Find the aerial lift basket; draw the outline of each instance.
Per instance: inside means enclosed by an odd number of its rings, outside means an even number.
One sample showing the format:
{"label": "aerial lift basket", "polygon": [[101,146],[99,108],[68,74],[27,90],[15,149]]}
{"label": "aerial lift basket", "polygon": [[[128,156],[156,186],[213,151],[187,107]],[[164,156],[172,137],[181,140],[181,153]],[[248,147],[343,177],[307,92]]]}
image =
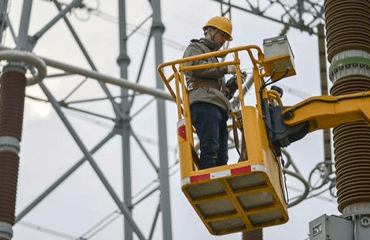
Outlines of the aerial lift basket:
{"label": "aerial lift basket", "polygon": [[[178,133],[179,157],[181,172],[182,190],[192,206],[211,234],[220,235],[243,231],[251,231],[265,227],[284,223],[288,221],[287,206],[284,188],[284,178],[281,160],[274,152],[269,142],[261,109],[261,99],[257,95],[257,107],[244,105],[243,87],[240,66],[239,52],[247,52],[253,65],[254,84],[257,92],[263,90],[262,97],[268,98],[274,91],[268,92],[263,86],[263,77],[266,77],[266,72],[272,73],[271,69],[263,69],[264,55],[258,46],[244,46],[186,58],[171,62],[162,64],[157,68],[161,77],[176,103],[178,112]],[[244,138],[246,153],[246,159],[232,164],[199,170],[197,166],[199,161],[198,156],[194,148],[194,142],[193,135],[195,131],[191,123],[191,118],[189,102],[184,73],[191,70],[218,67],[228,65],[235,65],[237,69],[237,77],[239,93],[240,111],[232,114],[241,116],[239,130]],[[222,56],[231,53],[235,58],[231,61],[193,66],[184,66],[184,63],[212,57]],[[173,74],[167,78],[164,73],[164,68],[169,68]],[[286,53],[277,60],[287,59]],[[258,55],[257,60],[252,53],[256,51]]]}

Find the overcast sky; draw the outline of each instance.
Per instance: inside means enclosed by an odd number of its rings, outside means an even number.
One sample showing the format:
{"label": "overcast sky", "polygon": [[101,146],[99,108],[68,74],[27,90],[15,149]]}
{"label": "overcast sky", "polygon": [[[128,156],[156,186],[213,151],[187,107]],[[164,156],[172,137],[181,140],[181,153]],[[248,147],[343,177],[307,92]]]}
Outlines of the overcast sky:
{"label": "overcast sky", "polygon": [[[78,238],[107,216],[117,216],[114,212],[118,209],[88,163],[84,163],[78,170],[14,227],[14,240],[48,239],[53,240]],[[26,98],[20,158],[20,169],[18,182],[17,213],[21,211],[73,165],[84,156],[63,124],[50,105]],[[68,16],[98,69],[101,73],[119,78],[119,69],[116,62],[119,52],[118,43],[117,0],[100,1],[100,15],[93,14],[85,21],[78,20],[75,14],[83,19],[87,13],[80,11]],[[164,35],[164,61],[170,61],[180,58],[190,39],[202,37],[202,27],[209,18],[220,14],[220,5],[210,0],[162,1],[162,19],[166,29]],[[284,79],[281,83],[285,92],[283,99],[284,105],[291,105],[303,100],[308,96],[320,95],[317,37],[291,28],[287,35],[295,56],[296,76]],[[323,214],[338,215],[336,200],[325,193],[323,198],[311,198],[289,209],[290,221],[285,224],[264,229],[264,239],[295,240],[307,239],[309,222]],[[222,240],[241,239],[240,233],[215,237],[209,233],[181,192],[180,178],[177,165],[171,172],[170,185],[173,240],[198,239],[218,239]],[[34,50],[35,54],[87,69],[91,69],[62,20],[49,30],[39,41]],[[278,36],[284,26],[234,9],[232,16],[234,41],[230,42],[230,47],[246,45],[262,45],[263,39]],[[318,131],[310,134],[300,141],[292,144],[287,149],[302,174],[307,180],[310,172],[316,164],[323,161],[323,149],[322,132]],[[64,111],[86,146],[90,150],[109,133],[114,125],[112,121],[85,115],[71,111]],[[120,138],[116,136],[93,156],[117,193],[122,197],[122,171]],[[132,120],[133,129],[158,164],[156,103],[152,103]],[[148,188],[146,187],[156,179],[156,174],[135,142],[132,141],[131,157],[133,194],[140,198],[141,189],[150,189],[155,183]],[[128,39],[128,53],[131,59],[128,80],[135,82],[151,23],[149,20],[140,31]],[[29,35],[34,34],[50,20],[57,12],[54,4],[48,1],[34,0]],[[134,209],[134,217],[145,236],[148,236],[159,197],[157,192]],[[151,8],[147,0],[126,0],[127,10],[128,33],[151,14]],[[80,76],[46,79],[44,82],[58,101],[64,99],[84,78]],[[170,165],[175,164],[176,130],[177,113],[173,103],[167,102],[167,111],[169,158]],[[67,100],[78,100],[105,96],[95,80],[89,80]],[[102,239],[117,240],[122,239],[122,217],[120,217],[89,239]],[[152,42],[140,84],[155,87],[155,68]],[[114,114],[107,100],[76,106],[114,118]],[[10,5],[10,20],[17,33],[23,0],[11,0]],[[303,189],[299,182],[288,176],[287,182],[290,196],[295,196]],[[132,113],[139,111],[141,107],[151,100],[151,96],[138,96],[133,107]],[[45,99],[40,87],[36,85],[27,88],[27,94]],[[14,42],[8,30],[3,44],[9,47],[14,47]],[[160,219],[153,239],[160,240],[162,232]],[[254,94],[252,90],[246,97],[249,105],[255,105]],[[115,95],[119,95],[119,88],[111,85],[107,85]],[[251,67],[249,62],[243,67],[249,72]],[[59,72],[49,68],[49,74]],[[90,0],[90,4],[94,5],[96,1]],[[245,0],[238,3],[245,4]]]}

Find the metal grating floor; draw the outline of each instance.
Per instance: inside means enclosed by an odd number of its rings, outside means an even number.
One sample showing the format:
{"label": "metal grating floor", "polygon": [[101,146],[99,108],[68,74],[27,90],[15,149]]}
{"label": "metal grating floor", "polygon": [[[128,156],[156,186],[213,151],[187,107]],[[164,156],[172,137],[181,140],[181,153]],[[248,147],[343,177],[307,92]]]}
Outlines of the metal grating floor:
{"label": "metal grating floor", "polygon": [[200,217],[212,234],[219,235],[241,231],[249,231],[267,226],[285,223],[288,219],[282,208],[275,191],[268,178],[265,172],[249,172],[249,173],[215,179],[194,184],[190,184],[183,186],[183,190]]}

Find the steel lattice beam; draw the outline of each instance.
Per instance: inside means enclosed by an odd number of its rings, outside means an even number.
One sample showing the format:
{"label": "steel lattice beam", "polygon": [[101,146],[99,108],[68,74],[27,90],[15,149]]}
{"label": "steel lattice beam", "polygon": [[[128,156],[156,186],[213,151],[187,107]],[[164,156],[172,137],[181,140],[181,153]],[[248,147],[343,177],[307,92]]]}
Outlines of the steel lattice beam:
{"label": "steel lattice beam", "polygon": [[318,23],[324,19],[324,14],[323,1],[321,0],[314,1],[304,0],[294,0],[290,1],[276,0],[255,0],[253,1],[249,0],[245,0],[245,4],[239,3],[235,4],[236,1],[212,0],[213,1],[218,2],[223,5],[228,5],[233,8],[239,10],[253,14],[281,24],[301,30],[310,34],[317,34],[317,30],[315,29]]}

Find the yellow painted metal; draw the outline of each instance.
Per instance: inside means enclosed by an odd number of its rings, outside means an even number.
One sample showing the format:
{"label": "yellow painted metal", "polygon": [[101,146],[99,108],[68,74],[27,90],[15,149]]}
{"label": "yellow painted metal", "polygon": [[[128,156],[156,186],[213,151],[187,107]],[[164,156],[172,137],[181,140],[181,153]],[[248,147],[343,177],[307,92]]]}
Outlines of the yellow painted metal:
{"label": "yellow painted metal", "polygon": [[190,172],[187,178],[203,176],[209,174],[215,174],[224,172],[228,170],[232,171],[236,169],[250,168],[250,171],[243,172],[239,174],[233,175],[232,174],[218,178],[193,183],[189,182],[183,185],[182,190],[197,213],[205,225],[212,234],[218,235],[227,234],[240,231],[251,231],[255,229],[261,228],[284,223],[288,220],[288,214],[283,191],[282,166],[279,160],[270,149],[263,120],[255,107],[249,106],[244,106],[242,110],[242,114],[245,119],[244,124],[244,133],[246,137],[248,161],[245,161],[234,164]]}
{"label": "yellow painted metal", "polygon": [[[286,222],[288,218],[287,206],[285,200],[283,183],[282,166],[280,160],[272,151],[267,137],[265,124],[261,114],[262,110],[260,97],[274,99],[281,103],[279,96],[273,91],[268,92],[264,87],[263,77],[268,77],[265,72],[261,74],[260,70],[264,63],[263,54],[259,47],[253,45],[239,47],[185,58],[162,64],[158,67],[158,71],[166,86],[177,104],[178,116],[178,123],[185,131],[178,137],[179,145],[179,152],[182,186],[182,190],[210,233],[217,235],[227,234],[240,231],[249,231]],[[198,157],[194,149],[193,128],[191,124],[191,118],[188,93],[184,77],[185,71],[190,71],[223,66],[235,64],[239,92],[240,112],[233,112],[234,116],[241,116],[241,122],[239,131],[243,131],[243,136],[246,144],[247,154],[247,161],[201,170],[197,168]],[[248,52],[248,62],[252,63],[255,84],[257,96],[257,107],[245,106],[244,99],[241,72],[241,61],[239,52]],[[227,54],[233,55],[233,59],[225,62],[199,65],[195,66],[184,66],[184,63],[212,57],[223,56]],[[173,74],[168,77],[163,73],[166,68],[172,69]]]}
{"label": "yellow painted metal", "polygon": [[269,100],[270,105],[274,105],[275,104],[274,101],[276,101],[276,102],[279,106],[283,106],[283,105],[282,101],[278,92],[274,90],[267,90],[268,102]]}
{"label": "yellow painted metal", "polygon": [[[274,76],[274,61],[283,62],[288,56],[283,55],[266,59],[257,45],[239,47],[185,58],[162,64],[158,67],[158,71],[166,86],[177,104],[179,135],[179,152],[182,186],[182,190],[210,233],[219,235],[242,231],[250,231],[260,228],[285,223],[288,219],[288,215],[284,192],[281,159],[275,155],[270,145],[263,116],[262,103],[267,101],[270,106],[284,106],[277,91],[266,89],[266,83],[263,77],[269,77],[272,82],[286,76],[295,74],[294,69],[281,76]],[[239,94],[240,111],[230,113],[237,121],[236,127],[243,133],[246,155],[246,161],[208,169],[198,170],[197,164],[199,159],[194,149],[193,128],[191,121],[189,98],[184,76],[185,71],[190,71],[223,66],[235,64]],[[309,133],[316,130],[330,128],[346,122],[359,121],[367,121],[370,125],[370,91],[338,96],[321,96],[309,98],[293,106],[284,108],[282,115],[285,125],[290,126],[305,122],[309,123]],[[245,106],[241,72],[241,61],[239,53],[247,51],[253,70],[253,76],[257,102],[257,106]],[[184,63],[214,57],[223,56],[228,54],[233,55],[233,59],[225,62],[199,65],[195,66],[184,66]],[[163,73],[166,67],[172,69],[173,74],[168,77]]]}
{"label": "yellow painted metal", "polygon": [[294,68],[290,68],[284,73],[285,72],[279,73],[275,73],[276,65],[274,64],[280,61],[284,63],[290,61],[291,57],[290,55],[280,55],[278,56],[272,57],[265,59],[264,60],[263,64],[265,68],[264,68],[267,75],[270,76],[272,81],[276,81],[282,78],[291,76],[296,75],[296,72]]}
{"label": "yellow painted metal", "polygon": [[284,123],[290,127],[303,122],[309,122],[309,132],[321,129],[327,129],[338,126],[343,123],[358,121],[365,121],[370,125],[370,91],[365,92],[336,96],[318,96],[309,98],[293,106],[286,108],[282,113],[286,120]]}

